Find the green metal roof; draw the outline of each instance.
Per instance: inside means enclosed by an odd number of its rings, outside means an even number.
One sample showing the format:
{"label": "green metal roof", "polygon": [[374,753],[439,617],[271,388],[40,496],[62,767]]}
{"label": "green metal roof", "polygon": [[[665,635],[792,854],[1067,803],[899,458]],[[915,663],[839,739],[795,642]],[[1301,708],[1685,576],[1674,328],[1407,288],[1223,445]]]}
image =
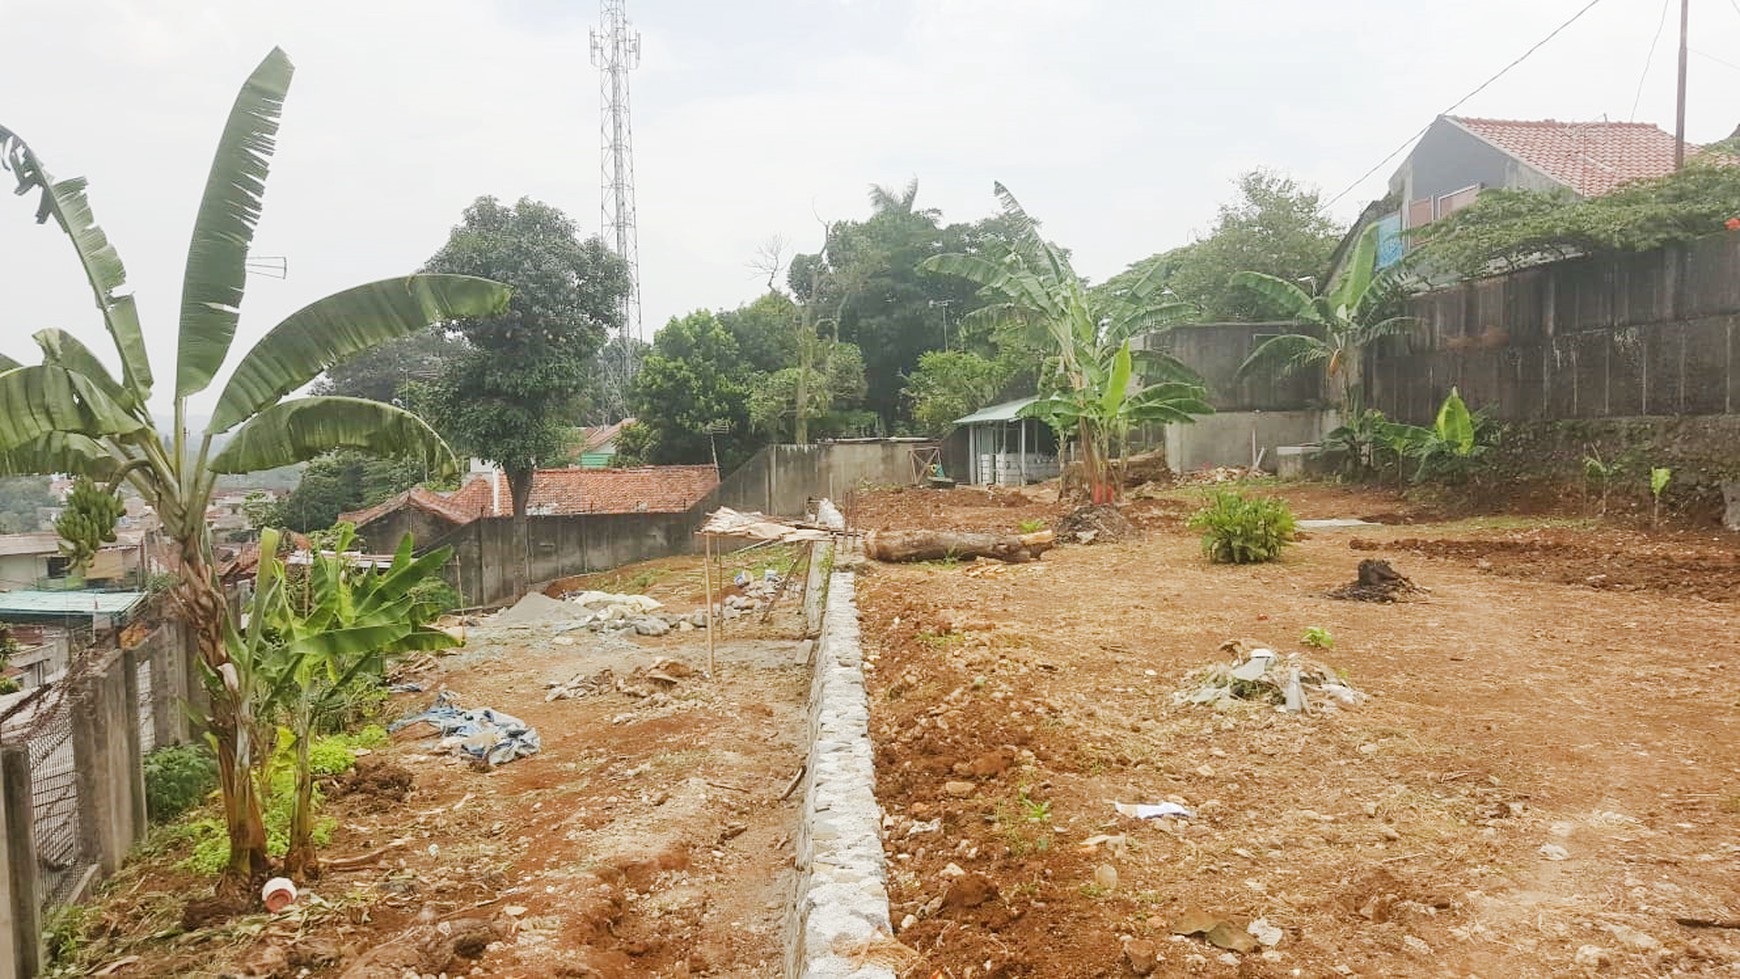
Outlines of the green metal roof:
{"label": "green metal roof", "polygon": [[1027,397],[1006,402],[981,409],[976,412],[955,420],[955,425],[964,425],[978,423],[1009,422],[1016,420],[1019,411],[1038,400],[1037,397]]}
{"label": "green metal roof", "polygon": [[129,613],[145,599],[145,593],[130,591],[53,591],[17,590],[0,593],[0,620],[12,615],[50,616],[115,615]]}

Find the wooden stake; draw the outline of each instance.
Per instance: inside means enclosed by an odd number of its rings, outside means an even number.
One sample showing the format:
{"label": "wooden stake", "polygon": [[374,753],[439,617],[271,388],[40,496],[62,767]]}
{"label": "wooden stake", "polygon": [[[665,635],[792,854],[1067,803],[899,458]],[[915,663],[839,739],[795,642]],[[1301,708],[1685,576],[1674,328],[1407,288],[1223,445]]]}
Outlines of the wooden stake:
{"label": "wooden stake", "polygon": [[708,658],[707,673],[710,679],[714,676],[715,663],[714,608],[712,574],[712,535],[704,533],[704,575],[706,595],[706,618],[708,649]]}

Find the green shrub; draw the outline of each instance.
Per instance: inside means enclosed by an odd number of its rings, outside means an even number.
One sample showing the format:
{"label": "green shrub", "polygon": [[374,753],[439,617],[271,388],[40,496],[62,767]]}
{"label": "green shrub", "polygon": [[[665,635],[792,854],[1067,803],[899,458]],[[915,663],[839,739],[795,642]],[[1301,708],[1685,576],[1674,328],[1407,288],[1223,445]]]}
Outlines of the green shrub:
{"label": "green shrub", "polygon": [[173,819],[202,802],[218,786],[218,771],[216,759],[205,744],[185,744],[160,748],[145,757],[143,765],[148,815],[152,822],[161,823]]}
{"label": "green shrub", "polygon": [[1294,515],[1283,501],[1268,497],[1247,497],[1233,491],[1217,490],[1211,495],[1209,503],[1191,516],[1189,523],[1190,529],[1204,531],[1203,546],[1205,554],[1216,563],[1258,563],[1275,560],[1293,536],[1295,524]]}

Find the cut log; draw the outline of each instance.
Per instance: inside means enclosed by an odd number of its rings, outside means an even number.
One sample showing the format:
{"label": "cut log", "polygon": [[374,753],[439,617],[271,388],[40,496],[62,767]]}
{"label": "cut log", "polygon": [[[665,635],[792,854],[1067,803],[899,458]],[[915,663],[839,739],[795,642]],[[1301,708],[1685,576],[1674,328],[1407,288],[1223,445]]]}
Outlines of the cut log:
{"label": "cut log", "polygon": [[876,560],[893,563],[956,559],[967,560],[982,557],[997,559],[1009,563],[1022,563],[1036,559],[1053,545],[1055,535],[1050,530],[1021,535],[939,531],[888,531],[868,533],[865,540],[866,553]]}

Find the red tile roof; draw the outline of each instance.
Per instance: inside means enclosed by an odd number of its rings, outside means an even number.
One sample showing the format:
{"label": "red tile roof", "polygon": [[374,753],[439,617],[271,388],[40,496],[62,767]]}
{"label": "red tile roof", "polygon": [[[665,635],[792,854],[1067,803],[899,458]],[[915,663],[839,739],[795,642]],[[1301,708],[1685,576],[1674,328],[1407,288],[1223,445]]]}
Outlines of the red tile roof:
{"label": "red tile roof", "polygon": [[[1652,123],[1594,121],[1590,122],[1530,121],[1445,117],[1461,127],[1585,197],[1600,197],[1633,180],[1666,175],[1674,170],[1675,138]],[[1687,143],[1688,157],[1701,147]]]}
{"label": "red tile roof", "polygon": [[[536,471],[527,512],[533,515],[560,515],[626,513],[680,513],[690,508],[718,484],[718,473],[712,465],[662,466],[627,469],[547,469]],[[401,507],[410,506],[429,512],[459,526],[485,516],[509,516],[513,510],[505,475],[501,479],[498,507],[490,473],[473,473],[458,490],[446,495],[418,487],[364,510],[341,515],[340,519],[361,526]]]}

